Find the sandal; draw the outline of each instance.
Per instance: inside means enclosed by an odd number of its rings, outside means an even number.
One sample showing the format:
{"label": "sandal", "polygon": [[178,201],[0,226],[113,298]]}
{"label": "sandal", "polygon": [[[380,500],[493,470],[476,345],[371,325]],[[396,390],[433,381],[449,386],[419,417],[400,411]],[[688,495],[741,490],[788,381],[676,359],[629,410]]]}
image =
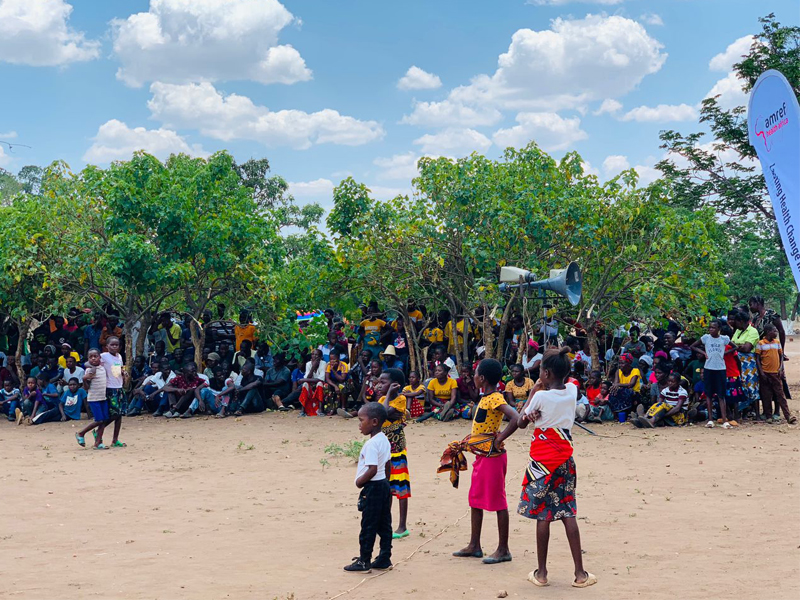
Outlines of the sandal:
{"label": "sandal", "polygon": [[593,574],[586,571],[587,578],[584,582],[580,583],[573,581],[572,586],[578,588],[583,588],[588,587],[597,583],[597,577]]}
{"label": "sandal", "polygon": [[401,539],[409,536],[411,534],[410,533],[407,529],[401,533],[393,532],[392,537],[394,539]]}
{"label": "sandal", "polygon": [[542,582],[536,578],[536,574],[538,573],[538,569],[530,572],[528,576],[528,581],[539,587],[544,587],[549,586],[549,581]]}
{"label": "sandal", "polygon": [[482,550],[477,550],[479,551],[471,552],[457,551],[452,553],[452,556],[457,557],[483,558],[483,554]]}
{"label": "sandal", "polygon": [[111,444],[111,447],[125,447],[128,446],[124,443],[117,440]]}
{"label": "sandal", "polygon": [[95,450],[103,450],[110,449],[105,444],[101,443],[92,447]]}
{"label": "sandal", "polygon": [[280,412],[287,412],[291,409],[285,406],[281,406],[276,409]]}
{"label": "sandal", "polygon": [[797,422],[797,417],[795,416],[791,416],[787,421],[788,424],[796,424]]}
{"label": "sandal", "polygon": [[85,438],[76,433],[75,436],[76,439],[78,444],[83,447],[85,447]]}

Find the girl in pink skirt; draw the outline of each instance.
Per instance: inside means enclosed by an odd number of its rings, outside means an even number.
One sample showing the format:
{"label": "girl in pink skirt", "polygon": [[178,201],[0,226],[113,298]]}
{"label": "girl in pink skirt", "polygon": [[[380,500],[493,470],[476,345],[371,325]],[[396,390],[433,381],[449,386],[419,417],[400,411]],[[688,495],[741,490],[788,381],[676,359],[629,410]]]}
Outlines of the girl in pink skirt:
{"label": "girl in pink skirt", "polygon": [[[483,558],[483,563],[494,564],[513,560],[508,546],[509,524],[509,515],[505,489],[507,458],[503,443],[517,428],[518,413],[507,404],[502,394],[496,390],[502,374],[502,368],[498,360],[484,359],[480,363],[474,379],[477,387],[484,389],[484,393],[475,410],[470,439],[476,440],[475,449],[469,449],[476,454],[469,493],[469,504],[471,508],[471,538],[468,546],[452,554],[457,557]],[[480,541],[484,510],[496,512],[499,532],[499,543],[496,551],[484,559]],[[498,432],[504,415],[510,420],[503,430]]]}

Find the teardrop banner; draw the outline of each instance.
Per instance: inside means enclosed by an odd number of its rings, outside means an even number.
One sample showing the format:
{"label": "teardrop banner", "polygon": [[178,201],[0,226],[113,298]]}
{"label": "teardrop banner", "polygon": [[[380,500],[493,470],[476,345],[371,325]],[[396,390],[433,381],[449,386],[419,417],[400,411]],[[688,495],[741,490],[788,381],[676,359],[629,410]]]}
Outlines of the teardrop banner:
{"label": "teardrop banner", "polygon": [[783,74],[776,70],[767,70],[757,80],[751,91],[747,115],[750,144],[754,147],[759,157],[783,244],[796,284],[800,290],[800,107],[793,89]]}

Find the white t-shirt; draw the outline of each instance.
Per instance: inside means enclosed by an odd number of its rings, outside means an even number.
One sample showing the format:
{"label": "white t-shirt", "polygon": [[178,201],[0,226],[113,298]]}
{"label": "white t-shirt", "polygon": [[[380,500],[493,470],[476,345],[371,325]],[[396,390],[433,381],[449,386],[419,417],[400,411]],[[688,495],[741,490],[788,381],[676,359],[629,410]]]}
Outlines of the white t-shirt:
{"label": "white t-shirt", "polygon": [[123,387],[123,379],[122,370],[123,366],[122,355],[119,353],[115,356],[108,352],[103,352],[101,355],[101,360],[107,376],[106,387],[109,389],[119,389]]}
{"label": "white t-shirt", "polygon": [[313,364],[311,360],[306,363],[305,378],[312,378],[317,379],[321,381],[325,381],[326,371],[327,365],[328,363],[324,361],[320,361],[317,370],[312,372],[312,368]]}
{"label": "white t-shirt", "polygon": [[164,387],[167,383],[171,382],[177,375],[173,372],[171,370],[165,381],[163,375],[161,371],[156,373],[147,377],[142,383],[142,387],[150,385],[154,386],[159,390]]}
{"label": "white t-shirt", "polygon": [[576,355],[575,360],[577,361],[584,362],[590,370],[592,367],[592,359],[590,354],[585,352],[581,350]]}
{"label": "white t-shirt", "polygon": [[83,378],[85,371],[82,367],[76,366],[74,370],[64,369],[63,376],[64,381],[68,383],[71,378],[75,378],[78,379],[79,383],[83,383]]}
{"label": "white t-shirt", "polygon": [[537,391],[523,412],[530,416],[537,410],[541,413],[541,417],[534,422],[536,428],[543,429],[554,428],[571,429],[573,425],[575,416],[577,393],[577,387],[571,383],[566,383],[564,390],[541,390]]}
{"label": "white t-shirt", "polygon": [[371,438],[365,443],[360,452],[355,480],[367,471],[368,467],[374,465],[378,467],[375,475],[370,481],[378,481],[386,479],[385,466],[391,457],[391,446],[388,439],[384,433],[380,432]]}
{"label": "white t-shirt", "polygon": [[529,359],[527,354],[523,355],[522,361],[522,365],[525,370],[530,368],[537,362],[542,360],[543,356],[541,353],[537,353]]}
{"label": "white t-shirt", "polygon": [[713,370],[725,370],[724,355],[725,347],[731,339],[727,336],[721,335],[715,338],[709,334],[705,334],[700,338],[704,345],[707,358],[705,362],[704,369]]}

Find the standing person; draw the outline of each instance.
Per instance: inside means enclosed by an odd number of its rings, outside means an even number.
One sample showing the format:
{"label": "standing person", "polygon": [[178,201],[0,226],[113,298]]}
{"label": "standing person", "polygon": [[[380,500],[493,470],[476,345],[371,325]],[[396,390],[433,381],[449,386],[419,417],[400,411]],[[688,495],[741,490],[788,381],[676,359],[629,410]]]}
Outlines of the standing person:
{"label": "standing person", "polygon": [[102,313],[96,312],[93,319],[92,323],[88,324],[84,329],[83,335],[84,339],[84,348],[83,355],[88,357],[88,353],[91,348],[100,348],[100,337],[103,331],[103,321],[104,317]]}
{"label": "standing person", "polygon": [[691,345],[691,349],[696,349],[705,359],[703,378],[704,387],[708,412],[708,421],[705,427],[714,428],[713,411],[713,399],[717,399],[723,428],[727,429],[732,427],[728,422],[726,407],[726,396],[727,380],[724,356],[726,347],[730,341],[729,336],[720,335],[720,322],[714,318],[709,325],[708,332]]}
{"label": "standing person", "polygon": [[249,340],[251,348],[255,346],[255,336],[256,328],[252,321],[250,312],[246,310],[241,310],[239,318],[239,323],[234,326],[235,346],[235,350],[239,351],[244,340]]}
{"label": "standing person", "polygon": [[101,332],[99,342],[101,350],[104,352],[108,351],[107,345],[111,337],[116,337],[118,342],[123,335],[123,330],[118,325],[119,320],[117,316],[109,315],[106,320],[106,323]]}
{"label": "standing person", "polygon": [[729,321],[736,329],[731,342],[738,354],[741,366],[741,380],[745,398],[742,408],[746,411],[750,410],[754,411],[754,417],[765,420],[768,416],[759,414],[759,402],[761,398],[759,389],[758,370],[755,350],[760,339],[757,329],[751,325],[749,312],[738,310],[732,314],[733,320],[729,317]]}
{"label": "standing person", "polygon": [[[507,468],[507,456],[503,442],[518,428],[518,413],[507,404],[502,394],[496,390],[502,374],[502,365],[495,359],[484,359],[479,365],[475,379],[476,385],[484,390],[484,394],[477,406],[471,432],[467,442],[470,450],[477,454],[474,462],[469,495],[469,505],[471,509],[471,536],[468,545],[461,550],[454,552],[452,556],[482,558],[481,535],[484,511],[497,512],[499,542],[496,551],[490,556],[483,558],[483,564],[494,564],[511,561],[512,557],[508,546],[509,516],[505,488]],[[508,417],[509,423],[499,432],[504,416]]]}
{"label": "standing person", "polygon": [[[391,567],[392,525],[391,527],[391,495],[389,483],[391,447],[388,439],[381,429],[383,424],[387,419],[387,414],[384,404],[373,402],[365,405],[358,411],[359,429],[362,435],[369,436],[359,455],[355,484],[361,490],[358,501],[358,510],[362,513],[359,540],[360,550],[359,557],[343,569],[349,572],[368,572],[372,569],[387,569]],[[380,552],[375,561],[371,560],[376,536],[380,536]]]}
{"label": "standing person", "polygon": [[88,351],[88,361],[89,365],[84,376],[84,386],[87,390],[87,399],[92,415],[93,421],[79,432],[75,434],[78,444],[85,447],[85,435],[90,431],[96,429],[94,448],[104,450],[109,448],[103,442],[103,434],[106,426],[110,421],[108,401],[106,397],[106,372],[103,366],[99,350],[95,348]]}
{"label": "standing person", "polygon": [[584,570],[575,496],[577,479],[571,434],[575,414],[577,389],[572,383],[563,383],[571,371],[567,355],[569,348],[549,350],[543,358],[540,379],[518,420],[520,429],[533,422],[535,428],[530,449],[530,463],[525,473],[518,513],[527,518],[537,520],[536,536],[538,568],[529,573],[528,580],[538,587],[549,586],[547,563],[551,521],[562,519],[573,559],[575,578],[571,586],[582,588],[598,583],[596,576]]}
{"label": "standing person", "polygon": [[393,540],[410,536],[407,526],[408,500],[411,496],[405,433],[406,417],[408,410],[408,399],[399,392],[405,384],[405,378],[401,370],[392,368],[381,374],[378,385],[379,402],[383,404],[387,411],[387,419],[382,426],[382,431],[390,442],[391,452],[389,484],[392,496],[397,498],[399,507],[399,520],[397,528],[393,533]]}
{"label": "standing person", "polygon": [[[757,363],[759,372],[760,387],[765,416],[772,413],[772,423],[780,423],[780,414],[778,410],[782,410],[788,424],[795,424],[798,418],[790,414],[783,389],[782,380],[784,374],[783,351],[778,339],[778,327],[768,323],[764,328],[764,338],[760,340],[756,349]],[[774,413],[772,408],[773,398],[775,402]]]}
{"label": "standing person", "polygon": [[106,395],[108,402],[109,419],[114,421],[114,429],[111,447],[122,447],[126,445],[118,440],[122,422],[122,416],[127,409],[127,403],[125,399],[123,389],[124,381],[123,356],[119,353],[120,343],[120,338],[111,335],[106,342],[107,351],[101,354],[101,361],[105,371],[106,379]]}

